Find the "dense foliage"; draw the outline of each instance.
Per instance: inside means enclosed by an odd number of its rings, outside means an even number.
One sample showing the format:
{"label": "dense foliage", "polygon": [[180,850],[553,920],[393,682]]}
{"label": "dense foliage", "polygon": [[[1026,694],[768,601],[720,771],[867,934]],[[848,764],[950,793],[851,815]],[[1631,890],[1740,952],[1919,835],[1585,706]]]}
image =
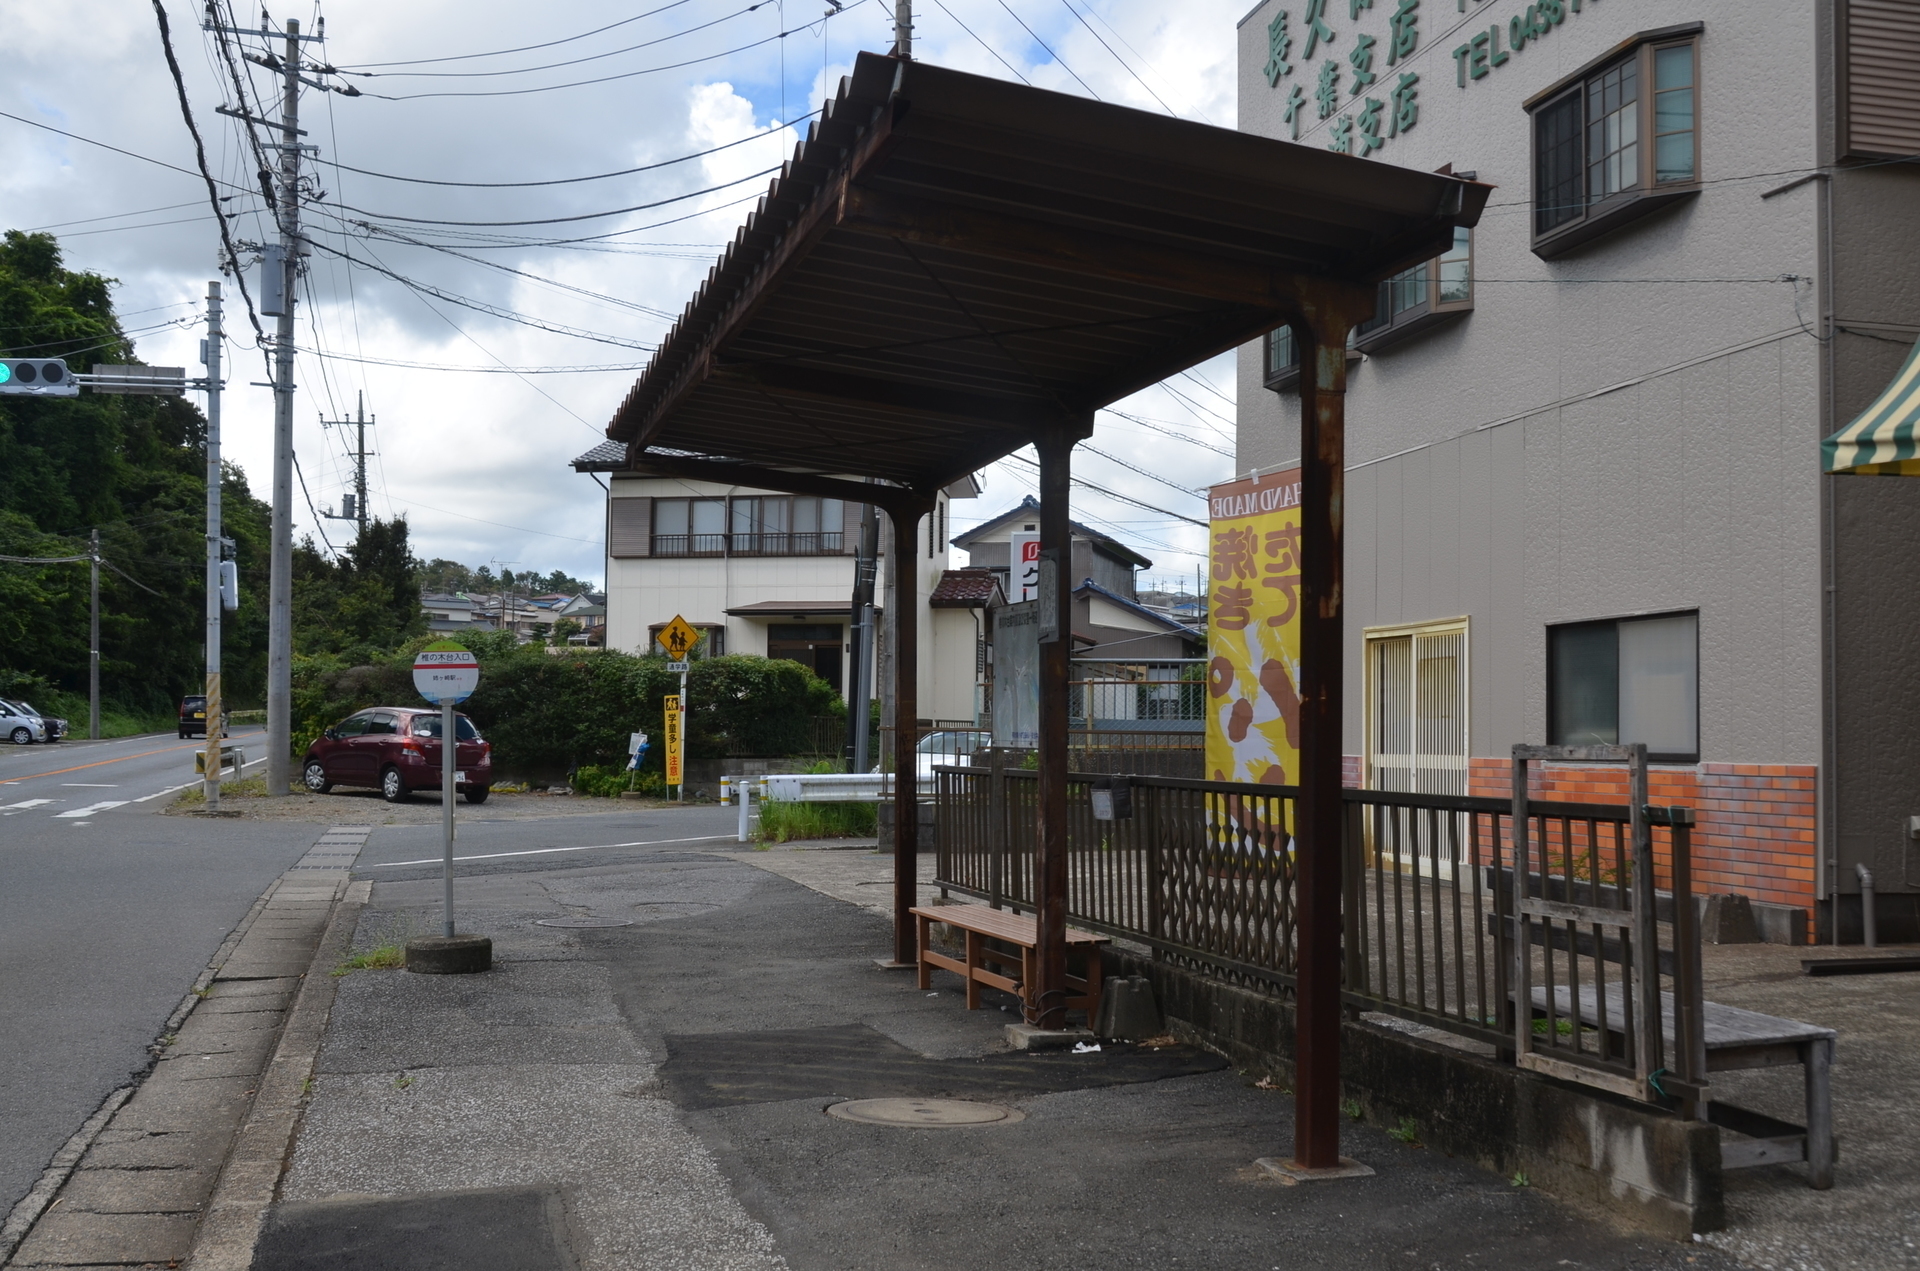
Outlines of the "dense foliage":
{"label": "dense foliage", "polygon": [[[0,554],[38,557],[84,555],[90,530],[98,527],[105,567],[101,571],[102,695],[105,715],[126,714],[150,725],[203,683],[205,420],[187,399],[83,394],[74,398],[0,397]],[[64,357],[74,370],[139,360],[115,313],[109,278],[67,269],[54,236],[8,231],[0,241],[0,347],[11,356]],[[0,563],[0,685],[46,710],[84,721],[88,663],[88,566],[82,562],[47,565]],[[241,580],[241,609],[225,619],[227,697],[238,706],[258,704],[264,692],[269,513],[236,467],[224,472],[225,535],[234,539]]]}
{"label": "dense foliage", "polygon": [[384,522],[376,518],[360,529],[353,544],[335,562],[328,559],[307,538],[293,552],[294,647],[297,654],[334,654],[350,662],[364,662],[388,653],[426,630],[426,620],[419,602],[420,565],[408,548],[408,526],[403,517]]}
{"label": "dense foliage", "polygon": [[421,586],[425,591],[437,593],[455,593],[473,591],[485,593],[508,589],[525,596],[552,594],[577,595],[596,590],[588,583],[557,569],[543,575],[535,570],[514,571],[505,567],[496,575],[488,564],[473,569],[451,560],[437,558],[421,566]]}
{"label": "dense foliage", "polygon": [[[653,740],[642,772],[659,773],[663,759],[661,732],[665,695],[679,691],[679,678],[661,657],[641,657],[614,651],[555,654],[538,645],[516,646],[507,632],[463,633],[461,642],[479,655],[481,686],[463,708],[494,746],[496,769],[502,779],[554,780],[581,766],[623,766],[631,732],[648,732]],[[686,752],[690,761],[732,754],[793,755],[809,749],[812,718],[845,712],[832,688],[799,663],[739,654],[695,661],[689,671]],[[411,676],[412,655],[428,641],[422,636],[392,655],[358,666],[331,654],[296,659],[294,687],[295,750],[298,754],[324,728],[360,708],[418,703]]]}

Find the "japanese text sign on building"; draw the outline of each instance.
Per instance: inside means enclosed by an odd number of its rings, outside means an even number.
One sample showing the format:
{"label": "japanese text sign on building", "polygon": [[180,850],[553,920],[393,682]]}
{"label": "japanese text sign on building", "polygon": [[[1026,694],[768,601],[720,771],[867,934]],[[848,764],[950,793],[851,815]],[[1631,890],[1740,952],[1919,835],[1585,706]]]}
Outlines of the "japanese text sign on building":
{"label": "japanese text sign on building", "polygon": [[1301,535],[1300,472],[1296,469],[1219,484],[1210,489],[1210,570],[1206,736],[1206,767],[1213,780],[1296,785],[1299,774],[1299,726]]}
{"label": "japanese text sign on building", "polygon": [[659,643],[674,662],[684,661],[688,653],[698,642],[698,633],[681,615],[676,615],[659,633],[657,638]]}
{"label": "japanese text sign on building", "polygon": [[439,706],[448,701],[458,703],[467,699],[476,690],[480,676],[480,668],[476,656],[463,647],[451,641],[437,641],[416,655],[413,672],[416,690],[428,701]]}
{"label": "japanese text sign on building", "polygon": [[1016,603],[1037,599],[1040,595],[1040,539],[1037,533],[1029,531],[1016,531],[1010,537],[1010,557],[1012,568],[1009,601]]}

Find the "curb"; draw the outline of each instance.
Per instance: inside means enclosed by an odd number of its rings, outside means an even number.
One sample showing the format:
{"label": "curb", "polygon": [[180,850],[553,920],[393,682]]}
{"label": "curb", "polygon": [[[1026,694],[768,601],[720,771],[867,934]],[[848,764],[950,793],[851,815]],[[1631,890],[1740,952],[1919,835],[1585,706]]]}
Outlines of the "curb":
{"label": "curb", "polygon": [[334,1001],[337,983],[329,970],[346,956],[360,912],[370,898],[371,880],[348,882],[340,894],[256,1093],[251,1110],[241,1126],[207,1207],[186,1265],[194,1271],[248,1271],[267,1211],[274,1199],[304,1112],[309,1082]]}
{"label": "curb", "polygon": [[98,1136],[148,1077],[165,1048],[162,1040],[178,1031],[286,877],[282,875],[270,884],[219,947],[148,1046],[147,1064],[131,1072],[129,1082],[111,1092],[73,1135],[61,1146],[28,1193],[15,1205],[0,1228],[0,1267],[4,1267],[61,1190]]}

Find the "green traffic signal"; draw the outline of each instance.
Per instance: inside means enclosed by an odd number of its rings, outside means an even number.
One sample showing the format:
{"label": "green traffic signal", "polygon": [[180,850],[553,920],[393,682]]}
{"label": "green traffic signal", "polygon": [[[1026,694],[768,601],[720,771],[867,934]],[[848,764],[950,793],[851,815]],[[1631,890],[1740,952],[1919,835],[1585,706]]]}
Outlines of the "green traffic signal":
{"label": "green traffic signal", "polygon": [[4,384],[11,380],[12,376],[12,370],[10,365],[4,362],[0,362],[0,384]]}

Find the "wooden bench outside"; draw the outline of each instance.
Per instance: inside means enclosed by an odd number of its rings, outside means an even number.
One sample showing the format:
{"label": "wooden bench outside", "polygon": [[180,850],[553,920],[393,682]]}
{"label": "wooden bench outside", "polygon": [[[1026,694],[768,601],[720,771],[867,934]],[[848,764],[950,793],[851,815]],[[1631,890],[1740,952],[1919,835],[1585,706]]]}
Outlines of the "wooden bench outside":
{"label": "wooden bench outside", "polygon": [[[1707,1120],[1748,1138],[1722,1145],[1722,1167],[1730,1169],[1804,1160],[1810,1165],[1811,1185],[1817,1189],[1831,1188],[1837,1151],[1832,1114],[1831,1075],[1836,1035],[1833,1029],[1705,1001],[1702,1010],[1707,1073],[1795,1065],[1803,1067],[1806,1125],[1798,1126],[1725,1103],[1708,1101]],[[1618,989],[1607,996],[1607,1030],[1625,1038],[1625,1010]],[[1661,993],[1662,1034],[1670,1047],[1675,1034],[1673,994]],[[1597,1022],[1598,998],[1593,985],[1579,989],[1580,1018]],[[1554,1013],[1563,1020],[1571,1015],[1572,997],[1566,986],[1554,989]],[[1544,987],[1535,987],[1531,996],[1536,1014],[1544,1014],[1547,1005]]]}
{"label": "wooden bench outside", "polygon": [[[966,980],[966,1009],[979,1009],[979,987],[984,984],[1016,994],[1029,1009],[1034,1006],[1027,989],[1038,980],[1036,964],[1037,927],[1036,918],[974,904],[912,908],[918,923],[918,987],[923,990],[931,988],[931,970],[936,967],[956,972]],[[1088,970],[1084,977],[1068,976],[1068,991],[1079,990],[1079,996],[1069,996],[1066,1009],[1086,1011],[1090,1021],[1098,1006],[1102,988],[1101,947],[1109,938],[1069,928],[1065,934],[1069,949],[1085,949]],[[964,932],[964,959],[957,959],[932,949],[930,927],[935,922],[948,924]],[[986,941],[995,940],[1018,947],[1018,955],[990,948]],[[988,964],[1018,969],[1018,979],[991,969]]]}

